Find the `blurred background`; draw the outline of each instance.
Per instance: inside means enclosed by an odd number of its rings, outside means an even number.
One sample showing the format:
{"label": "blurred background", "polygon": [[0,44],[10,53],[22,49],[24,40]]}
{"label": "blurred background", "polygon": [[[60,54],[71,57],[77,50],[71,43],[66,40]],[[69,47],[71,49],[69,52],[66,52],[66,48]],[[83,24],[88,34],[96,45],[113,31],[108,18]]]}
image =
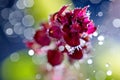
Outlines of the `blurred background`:
{"label": "blurred background", "polygon": [[[0,80],[59,80],[61,79],[54,79],[50,76],[54,75],[55,76],[62,75],[61,69],[65,70],[64,75],[64,79],[61,80],[65,80],[120,80],[120,62],[119,64],[120,58],[120,9],[119,11],[120,5],[120,0],[0,0]],[[62,64],[54,69],[58,71],[58,73],[53,73],[52,71],[52,67],[48,64],[45,56],[40,56],[34,55],[33,51],[26,48],[24,42],[27,40],[32,40],[36,29],[40,29],[39,28],[40,23],[48,20],[49,15],[57,11],[61,8],[61,6],[65,5],[67,4],[71,4],[71,8],[82,7],[89,5],[90,5],[89,9],[88,9],[91,14],[90,17],[93,20],[97,27],[97,31],[93,34],[93,38],[91,40],[93,49],[93,53],[88,59],[87,57],[84,61],[80,61],[82,60],[76,62],[72,65],[67,64],[67,60],[65,63],[66,64]]]}

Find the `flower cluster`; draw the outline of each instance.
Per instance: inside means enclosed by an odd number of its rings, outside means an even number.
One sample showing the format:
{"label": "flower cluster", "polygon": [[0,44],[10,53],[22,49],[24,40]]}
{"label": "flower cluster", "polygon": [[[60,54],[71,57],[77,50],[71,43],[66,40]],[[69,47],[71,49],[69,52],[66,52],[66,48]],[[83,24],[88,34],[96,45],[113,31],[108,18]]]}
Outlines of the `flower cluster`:
{"label": "flower cluster", "polygon": [[52,15],[50,15],[49,21],[41,24],[42,28],[36,31],[35,35],[34,36],[34,41],[32,42],[27,42],[27,45],[28,47],[33,49],[36,53],[40,53],[43,47],[50,46],[53,42],[55,47],[53,49],[49,48],[46,48],[47,58],[49,63],[53,66],[59,65],[63,60],[64,59],[64,55],[67,54],[68,56],[68,58],[77,60],[82,59],[84,53],[85,54],[87,52],[89,44],[88,46],[88,44],[90,41],[90,35],[97,30],[92,20],[90,20],[87,10],[88,6],[87,6],[83,8],[76,8],[73,10],[67,10],[68,6],[65,5],[57,12]]}

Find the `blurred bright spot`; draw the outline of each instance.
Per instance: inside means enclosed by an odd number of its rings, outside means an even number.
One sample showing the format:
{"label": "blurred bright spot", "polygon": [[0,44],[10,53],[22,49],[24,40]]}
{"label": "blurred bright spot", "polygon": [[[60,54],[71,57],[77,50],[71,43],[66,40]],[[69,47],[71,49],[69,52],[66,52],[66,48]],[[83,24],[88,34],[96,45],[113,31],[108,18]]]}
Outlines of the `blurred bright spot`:
{"label": "blurred bright spot", "polygon": [[25,5],[23,3],[24,0],[18,0],[16,3],[16,5],[18,9],[25,9]]}
{"label": "blurred bright spot", "polygon": [[95,36],[98,36],[98,32],[94,32],[93,35],[93,36],[97,37]]}
{"label": "blurred bright spot", "polygon": [[100,41],[99,40],[98,45],[103,45],[104,42]]}
{"label": "blurred bright spot", "polygon": [[112,71],[110,70],[109,70],[105,73],[109,76],[113,75],[112,74]]}
{"label": "blurred bright spot", "polygon": [[93,62],[93,60],[92,59],[88,59],[87,62],[88,64],[92,64]]}
{"label": "blurred bright spot", "polygon": [[88,77],[86,80],[90,80]]}
{"label": "blurred bright spot", "polygon": [[107,63],[106,65],[105,63],[105,67],[109,67],[111,65]]}
{"label": "blurred bright spot", "polygon": [[9,29],[5,29],[7,30],[5,31],[7,35],[12,35],[13,33],[13,29],[11,28],[7,28]]}
{"label": "blurred bright spot", "polygon": [[26,28],[24,31],[24,35],[25,39],[30,40],[32,40],[35,33],[35,29],[33,28]]}
{"label": "blurred bright spot", "polygon": [[94,73],[97,71],[93,70]]}
{"label": "blurred bright spot", "polygon": [[100,0],[90,0],[91,3],[96,4],[100,3],[102,1]]}
{"label": "blurred bright spot", "polygon": [[34,19],[32,15],[27,15],[23,17],[22,22],[25,26],[33,26],[34,24]]}
{"label": "blurred bright spot", "polygon": [[103,16],[103,12],[99,11],[101,12],[98,12],[98,16],[100,17]]}
{"label": "blurred bright spot", "polygon": [[10,55],[10,60],[13,62],[17,62],[20,58],[20,57],[18,53],[14,53]]}
{"label": "blurred bright spot", "polygon": [[96,80],[105,80],[106,76],[105,72],[101,71],[97,71],[95,75]]}
{"label": "blurred bright spot", "polygon": [[24,0],[24,3],[25,7],[32,7],[34,4],[34,0]]}
{"label": "blurred bright spot", "polygon": [[60,46],[58,47],[59,51],[64,51],[64,46]]}
{"label": "blurred bright spot", "polygon": [[28,53],[31,57],[32,56],[34,55],[34,51],[32,49],[28,51]]}
{"label": "blurred bright spot", "polygon": [[114,27],[119,28],[120,26],[120,19],[117,18],[112,21],[114,22],[112,22]]}
{"label": "blurred bright spot", "polygon": [[100,35],[100,37],[99,35],[97,39],[100,41],[104,41],[104,36]]}

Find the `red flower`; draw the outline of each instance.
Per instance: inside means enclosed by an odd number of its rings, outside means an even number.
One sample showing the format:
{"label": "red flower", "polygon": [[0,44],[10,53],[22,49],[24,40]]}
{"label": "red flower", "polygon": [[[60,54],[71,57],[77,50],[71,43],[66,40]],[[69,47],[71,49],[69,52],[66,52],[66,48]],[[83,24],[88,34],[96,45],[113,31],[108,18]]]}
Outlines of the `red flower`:
{"label": "red flower", "polygon": [[[42,23],[43,29],[36,31],[36,34],[34,35],[34,39],[38,44],[42,46],[42,47],[47,46],[49,47],[50,42],[55,42],[55,46],[56,46],[55,50],[48,50],[47,54],[48,62],[53,66],[59,65],[63,60],[63,53],[66,52],[67,52],[69,57],[73,59],[82,59],[84,53],[82,52],[87,52],[84,50],[87,50],[89,45],[85,45],[90,41],[90,35],[97,30],[92,20],[90,20],[90,16],[89,16],[87,11],[88,7],[89,6],[87,6],[83,8],[77,8],[73,10],[66,11],[66,10],[68,6],[63,6],[59,11],[50,16],[49,22],[45,23]],[[67,45],[71,48],[72,47],[74,49],[72,54],[69,52],[68,48],[64,47]],[[62,46],[62,49],[60,49],[60,46]]]}
{"label": "red flower", "polygon": [[56,26],[52,26],[49,30],[49,36],[50,36],[57,39],[61,39],[62,35],[62,33],[60,27]]}
{"label": "red flower", "polygon": [[77,60],[82,58],[83,56],[83,52],[80,48],[78,51],[76,48],[72,54],[68,54],[70,58],[71,57],[73,59],[77,59]]}
{"label": "red flower", "polygon": [[48,50],[47,57],[49,63],[53,66],[54,66],[58,65],[62,63],[63,59],[64,58],[63,53],[62,53],[57,50]]}
{"label": "red flower", "polygon": [[42,46],[45,46],[50,44],[50,40],[45,31],[43,30],[40,30],[36,31],[36,32],[34,36],[35,41]]}
{"label": "red flower", "polygon": [[79,38],[80,38],[78,33],[76,32],[71,32],[67,34],[64,34],[64,39],[67,44],[74,47],[75,46],[79,45],[80,43]]}

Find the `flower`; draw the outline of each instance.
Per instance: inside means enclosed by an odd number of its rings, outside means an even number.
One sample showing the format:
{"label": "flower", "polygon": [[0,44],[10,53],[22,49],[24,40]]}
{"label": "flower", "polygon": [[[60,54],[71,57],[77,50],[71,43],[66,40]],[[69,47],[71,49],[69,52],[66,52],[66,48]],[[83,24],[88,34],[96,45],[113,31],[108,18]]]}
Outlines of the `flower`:
{"label": "flower", "polygon": [[53,66],[54,66],[58,65],[62,63],[63,59],[64,58],[63,53],[62,53],[57,50],[48,50],[47,57],[49,63]]}
{"label": "flower", "polygon": [[36,32],[34,36],[34,40],[40,45],[43,46],[49,45],[50,44],[50,40],[45,31],[46,30],[40,30],[36,31]]}
{"label": "flower", "polygon": [[[83,8],[76,8],[72,10],[67,11],[68,5],[65,5],[57,12],[52,15],[50,15],[49,21],[45,23],[42,23],[42,26],[43,28],[39,30],[37,30],[34,36],[34,41],[39,44],[39,45],[43,47],[46,46],[50,46],[50,43],[53,42],[54,42],[55,46],[56,46],[55,49],[50,49],[47,51],[47,55],[48,63],[49,63],[53,66],[55,66],[61,64],[63,60],[63,53],[67,53],[68,57],[77,60],[82,59],[83,55],[89,47],[88,43],[90,42],[90,35],[94,33],[96,30],[96,28],[92,20],[90,20],[90,16],[88,14],[87,10],[89,6],[87,6]],[[61,45],[63,49],[59,49]],[[67,44],[67,48],[66,46]],[[39,48],[40,50],[40,47]],[[61,51],[62,50],[64,51]]]}

